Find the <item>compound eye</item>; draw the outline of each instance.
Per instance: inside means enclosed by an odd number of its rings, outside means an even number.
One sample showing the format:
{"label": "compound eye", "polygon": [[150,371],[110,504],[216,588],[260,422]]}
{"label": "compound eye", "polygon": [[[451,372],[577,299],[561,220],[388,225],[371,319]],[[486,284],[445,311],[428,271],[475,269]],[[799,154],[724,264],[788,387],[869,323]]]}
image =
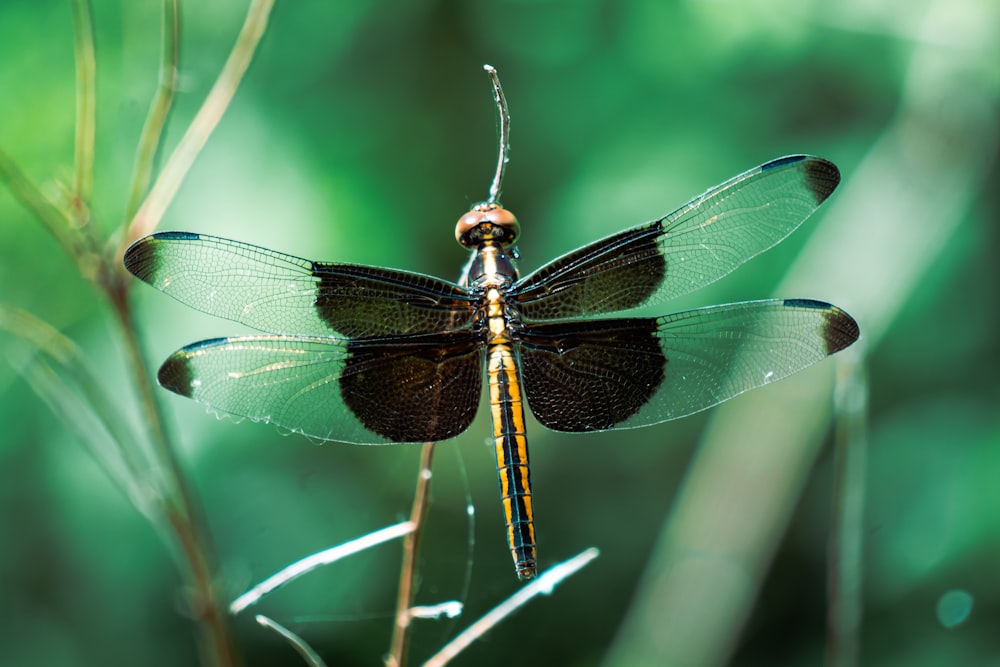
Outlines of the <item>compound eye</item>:
{"label": "compound eye", "polygon": [[513,242],[519,234],[519,224],[515,216],[509,211],[498,206],[486,212],[486,219],[493,224],[505,230],[507,238],[506,242]]}
{"label": "compound eye", "polygon": [[483,214],[473,209],[462,216],[457,223],[455,233],[457,241],[462,245],[468,247],[466,241],[469,237],[469,235],[480,223],[483,219]]}
{"label": "compound eye", "polygon": [[519,234],[519,224],[514,214],[496,204],[484,203],[475,206],[467,213],[461,217],[456,225],[456,238],[461,245],[468,248],[474,247],[484,240],[493,240],[503,245],[508,245],[514,242]]}

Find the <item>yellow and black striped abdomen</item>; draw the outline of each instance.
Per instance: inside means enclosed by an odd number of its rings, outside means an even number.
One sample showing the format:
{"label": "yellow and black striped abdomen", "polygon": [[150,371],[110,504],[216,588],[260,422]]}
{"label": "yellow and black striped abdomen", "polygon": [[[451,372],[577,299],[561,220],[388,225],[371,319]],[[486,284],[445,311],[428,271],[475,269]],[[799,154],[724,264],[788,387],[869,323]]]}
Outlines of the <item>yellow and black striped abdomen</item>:
{"label": "yellow and black striped abdomen", "polygon": [[489,346],[488,359],[488,374],[491,410],[496,451],[498,476],[507,527],[508,540],[518,577],[522,579],[534,578],[536,571],[536,555],[527,444],[521,385],[511,347],[507,342]]}

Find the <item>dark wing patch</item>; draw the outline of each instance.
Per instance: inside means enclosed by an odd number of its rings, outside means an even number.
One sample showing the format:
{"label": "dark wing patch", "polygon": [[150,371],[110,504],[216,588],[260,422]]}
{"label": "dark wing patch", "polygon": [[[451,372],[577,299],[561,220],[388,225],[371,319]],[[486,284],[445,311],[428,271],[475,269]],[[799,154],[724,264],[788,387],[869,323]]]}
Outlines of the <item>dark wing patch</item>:
{"label": "dark wing patch", "polygon": [[341,395],[353,414],[369,429],[397,442],[420,442],[444,440],[456,436],[467,429],[475,415],[481,394],[482,352],[466,332],[428,336],[426,341],[408,337],[396,343],[386,342],[356,341],[348,344],[349,355],[339,382]]}
{"label": "dark wing patch", "polygon": [[661,246],[663,231],[662,220],[621,232],[596,243],[581,248],[543,267],[516,285],[513,290],[513,295],[523,316],[530,320],[554,320],[591,314],[617,312],[634,308],[647,303],[660,287],[666,277],[667,265]]}
{"label": "dark wing patch", "polygon": [[384,268],[359,265],[314,263],[314,274],[319,281],[315,304],[319,316],[340,334],[354,338],[388,335],[432,333],[459,329],[470,325],[474,303],[465,290],[440,280],[419,274]]}
{"label": "dark wing patch", "polygon": [[658,339],[655,319],[620,319],[565,322],[535,325],[523,334],[519,348],[526,395],[533,414],[544,426],[557,431],[580,432],[610,429],[632,417],[655,395],[663,380],[666,360]]}

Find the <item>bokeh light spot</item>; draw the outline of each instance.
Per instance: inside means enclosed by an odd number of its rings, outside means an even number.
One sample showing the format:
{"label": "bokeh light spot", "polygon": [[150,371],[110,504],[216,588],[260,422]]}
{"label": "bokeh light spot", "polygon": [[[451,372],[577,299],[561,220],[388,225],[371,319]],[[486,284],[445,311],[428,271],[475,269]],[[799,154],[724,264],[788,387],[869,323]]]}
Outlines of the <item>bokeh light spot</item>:
{"label": "bokeh light spot", "polygon": [[956,589],[944,593],[938,601],[936,612],[938,620],[945,628],[953,628],[964,622],[970,615],[973,605],[973,596],[965,590]]}

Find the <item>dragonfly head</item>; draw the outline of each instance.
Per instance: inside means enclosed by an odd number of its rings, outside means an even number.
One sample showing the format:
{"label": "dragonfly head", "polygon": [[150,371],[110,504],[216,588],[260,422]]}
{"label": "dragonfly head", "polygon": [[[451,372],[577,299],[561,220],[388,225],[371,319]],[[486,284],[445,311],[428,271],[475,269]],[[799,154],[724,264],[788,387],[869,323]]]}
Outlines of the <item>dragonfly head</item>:
{"label": "dragonfly head", "polygon": [[456,238],[463,247],[470,249],[477,248],[483,241],[493,241],[502,246],[508,246],[515,242],[519,234],[519,224],[513,214],[496,203],[484,202],[474,205],[472,209],[460,218],[456,226]]}

